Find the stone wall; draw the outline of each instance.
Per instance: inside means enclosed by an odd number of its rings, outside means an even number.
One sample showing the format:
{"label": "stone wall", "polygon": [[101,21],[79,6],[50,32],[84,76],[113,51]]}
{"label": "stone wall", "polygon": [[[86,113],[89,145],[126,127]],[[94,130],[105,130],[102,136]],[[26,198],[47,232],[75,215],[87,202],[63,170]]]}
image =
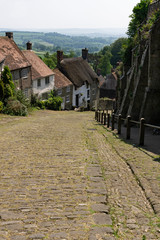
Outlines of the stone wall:
{"label": "stone wall", "polygon": [[[139,121],[141,117],[145,117],[147,123],[160,124],[160,18],[154,25],[150,31],[149,36],[149,40],[144,41],[139,44],[136,56],[132,51],[133,56],[132,59],[132,65],[128,72],[126,72],[121,80],[122,82],[121,86],[121,90],[119,96],[123,95],[121,103],[118,110],[118,113],[121,113],[123,117],[127,117],[127,115],[131,115],[132,119]],[[124,85],[123,80],[125,83]]]}

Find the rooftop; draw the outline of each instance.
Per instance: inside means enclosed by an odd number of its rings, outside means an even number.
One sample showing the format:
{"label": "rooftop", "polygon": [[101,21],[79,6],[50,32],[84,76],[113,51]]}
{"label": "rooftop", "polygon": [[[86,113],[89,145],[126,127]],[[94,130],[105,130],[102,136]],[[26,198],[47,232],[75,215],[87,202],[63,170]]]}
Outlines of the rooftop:
{"label": "rooftop", "polygon": [[36,55],[32,50],[24,50],[22,51],[25,56],[32,66],[31,68],[32,74],[32,79],[34,80],[39,78],[43,78],[48,76],[53,75],[53,71]]}
{"label": "rooftop", "polygon": [[73,84],[72,83],[63,73],[62,74],[58,68],[54,69],[53,71],[55,75],[55,87],[57,88],[61,88],[66,87]]}
{"label": "rooftop", "polygon": [[63,59],[60,63],[60,69],[69,79],[72,83],[78,87],[82,86],[86,80],[89,84],[92,84],[94,80],[98,80],[98,78],[97,74],[93,71],[91,67],[86,60],[85,61],[82,57],[79,57],[75,58],[69,58]]}
{"label": "rooftop", "polygon": [[5,60],[4,64],[8,66],[10,70],[14,70],[22,68],[29,67],[31,65],[25,57],[22,52],[18,47],[15,42],[7,37],[0,37],[0,61],[3,61],[5,58]]}

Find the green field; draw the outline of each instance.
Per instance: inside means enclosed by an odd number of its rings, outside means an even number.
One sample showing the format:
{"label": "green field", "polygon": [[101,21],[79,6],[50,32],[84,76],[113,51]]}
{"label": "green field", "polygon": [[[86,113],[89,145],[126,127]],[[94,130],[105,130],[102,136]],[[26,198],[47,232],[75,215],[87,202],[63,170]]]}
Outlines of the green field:
{"label": "green field", "polygon": [[[97,52],[103,48],[104,46],[109,45],[115,41],[118,37],[116,36],[91,38],[86,36],[71,36],[57,33],[53,32],[52,33],[36,32],[15,31],[13,32],[14,36],[14,40],[18,46],[22,49],[26,49],[26,42],[31,41],[33,45],[32,46],[33,50],[42,56],[45,52],[47,52],[51,53],[55,52],[59,49],[61,49],[66,53],[70,53],[68,52],[73,51],[75,52],[77,56],[81,54],[81,49],[87,47],[90,53],[92,53]],[[0,35],[1,36],[5,36],[5,32],[1,30]]]}

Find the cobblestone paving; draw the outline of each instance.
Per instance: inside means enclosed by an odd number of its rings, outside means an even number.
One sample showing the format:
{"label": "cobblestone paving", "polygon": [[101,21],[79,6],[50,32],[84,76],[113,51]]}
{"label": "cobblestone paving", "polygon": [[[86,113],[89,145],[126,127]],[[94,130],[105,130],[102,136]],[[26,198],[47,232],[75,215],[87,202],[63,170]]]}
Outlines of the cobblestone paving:
{"label": "cobblestone paving", "polygon": [[73,240],[113,240],[117,239],[128,240],[128,239],[141,240],[160,239],[159,227],[160,223],[159,219],[154,212],[142,189],[139,185],[134,175],[124,160],[116,152],[106,140],[104,136],[102,127],[97,125],[93,119],[94,113],[57,112],[47,111],[38,111],[29,117],[21,118],[14,118],[6,123],[3,121],[0,122],[0,161],[1,165],[0,184],[0,239],[7,240],[54,239]]}

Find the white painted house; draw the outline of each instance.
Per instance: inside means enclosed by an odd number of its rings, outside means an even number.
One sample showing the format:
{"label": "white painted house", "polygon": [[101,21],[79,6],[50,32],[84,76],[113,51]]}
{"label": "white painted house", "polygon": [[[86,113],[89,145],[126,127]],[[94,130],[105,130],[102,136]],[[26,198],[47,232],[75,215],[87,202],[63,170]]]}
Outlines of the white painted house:
{"label": "white painted house", "polygon": [[54,87],[54,74],[52,70],[32,51],[32,45],[29,41],[27,44],[27,50],[23,50],[23,53],[27,59],[31,64],[32,78],[32,93],[38,97],[36,98],[43,99],[47,99],[49,94]]}
{"label": "white painted house", "polygon": [[87,49],[82,49],[82,57],[71,58],[67,58],[63,59],[63,52],[61,51],[57,51],[57,65],[59,69],[73,84],[73,89],[72,106],[75,107],[82,107],[90,109],[94,108],[96,100],[99,98],[99,78],[95,72],[93,70],[88,63],[87,59],[88,51]]}
{"label": "white painted house", "polygon": [[88,105],[86,104],[89,103],[90,99],[90,85],[86,82],[80,87],[78,87],[74,86],[73,89],[73,98],[72,100],[73,106],[81,106],[85,108],[87,108]]}

